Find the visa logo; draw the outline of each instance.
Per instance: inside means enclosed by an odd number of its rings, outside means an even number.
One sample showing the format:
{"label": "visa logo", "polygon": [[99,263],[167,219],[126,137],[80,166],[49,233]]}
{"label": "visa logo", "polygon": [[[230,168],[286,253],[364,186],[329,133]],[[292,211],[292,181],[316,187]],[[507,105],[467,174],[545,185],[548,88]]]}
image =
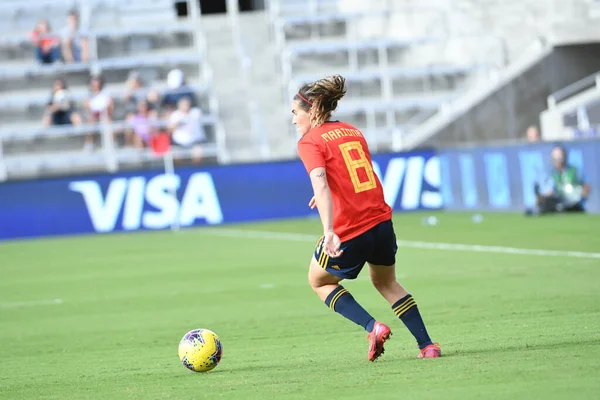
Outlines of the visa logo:
{"label": "visa logo", "polygon": [[[382,184],[386,202],[394,209],[411,210],[422,208],[437,209],[442,207],[443,203],[443,199],[440,191],[441,183],[440,162],[438,157],[431,157],[427,159],[421,156],[414,156],[405,158],[394,158],[390,160],[385,171],[385,175],[383,175],[379,165],[373,160],[373,167]],[[397,205],[398,198],[400,195],[400,204]],[[424,188],[425,184],[429,185],[429,189]]]}
{"label": "visa logo", "polygon": [[[148,229],[160,229],[169,227],[176,217],[182,227],[189,226],[199,219],[209,224],[220,224],[223,220],[223,216],[218,198],[211,175],[204,172],[200,172],[191,175],[184,190],[181,202],[172,195],[172,191],[178,191],[181,185],[181,180],[179,176],[165,174],[156,176],[148,180],[144,177],[118,178],[112,180],[109,185],[105,197],[98,182],[91,180],[77,181],[69,183],[69,189],[82,195],[93,226],[96,232],[110,232],[114,230],[119,222],[124,230],[136,230],[142,227]],[[147,203],[152,209],[146,209]],[[118,220],[122,213],[121,221]]]}

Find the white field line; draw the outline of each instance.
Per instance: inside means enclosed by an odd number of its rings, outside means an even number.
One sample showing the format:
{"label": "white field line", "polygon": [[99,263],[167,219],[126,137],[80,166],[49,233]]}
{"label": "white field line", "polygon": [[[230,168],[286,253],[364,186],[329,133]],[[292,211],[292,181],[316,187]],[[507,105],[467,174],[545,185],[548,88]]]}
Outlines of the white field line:
{"label": "white field line", "polygon": [[[600,253],[572,251],[560,251],[520,248],[500,246],[492,246],[416,241],[398,240],[398,246],[401,247],[447,251],[457,251],[525,255],[534,256],[557,257],[592,259],[600,259]],[[316,242],[319,238],[318,236],[307,234],[253,230],[236,229],[226,228],[210,228],[206,227],[195,231],[217,236],[233,238],[242,238],[272,240],[279,240],[301,242]],[[63,304],[63,299],[50,299],[48,300],[28,301],[0,303],[0,309],[8,309],[52,305],[59,305]],[[262,289],[271,289],[275,285],[265,284],[260,287]],[[91,298],[86,301],[98,301],[99,299]]]}
{"label": "white field line", "polygon": [[[533,256],[560,257],[596,259],[600,259],[600,253],[588,252],[532,249],[500,246],[493,246],[431,242],[400,240],[397,242],[399,247],[447,251],[457,251],[508,254]],[[273,240],[281,240],[301,242],[315,242],[320,238],[314,235],[297,233],[236,229],[226,228],[203,228],[196,231],[219,236],[237,238],[243,238]]]}
{"label": "white field line", "polygon": [[63,304],[63,299],[49,299],[47,300],[24,301],[18,302],[12,302],[0,303],[0,309],[8,309],[19,308],[32,307],[50,305],[59,305]]}

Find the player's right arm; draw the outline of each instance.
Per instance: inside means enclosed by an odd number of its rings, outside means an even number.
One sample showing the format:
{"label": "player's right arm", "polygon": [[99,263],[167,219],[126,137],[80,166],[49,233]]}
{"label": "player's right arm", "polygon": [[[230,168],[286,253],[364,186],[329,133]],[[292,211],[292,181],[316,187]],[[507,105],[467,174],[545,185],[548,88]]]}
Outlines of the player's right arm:
{"label": "player's right arm", "polygon": [[341,255],[340,247],[341,243],[339,238],[335,233],[333,227],[333,202],[327,178],[324,155],[322,151],[316,143],[307,140],[299,143],[299,154],[310,177],[314,195],[309,204],[312,207],[317,206],[323,227],[324,239],[324,251],[331,257],[335,258]]}
{"label": "player's right arm", "polygon": [[333,231],[333,206],[331,194],[328,183],[326,172],[324,167],[317,167],[309,173],[313,190],[315,202],[320,214],[323,226],[324,235]]}
{"label": "player's right arm", "polygon": [[323,232],[324,236],[323,247],[326,254],[333,258],[339,257],[342,253],[340,250],[341,242],[339,237],[335,234],[333,226],[333,202],[330,189],[327,180],[327,176],[325,167],[317,167],[309,173],[313,189],[315,202],[318,209],[323,227]]}

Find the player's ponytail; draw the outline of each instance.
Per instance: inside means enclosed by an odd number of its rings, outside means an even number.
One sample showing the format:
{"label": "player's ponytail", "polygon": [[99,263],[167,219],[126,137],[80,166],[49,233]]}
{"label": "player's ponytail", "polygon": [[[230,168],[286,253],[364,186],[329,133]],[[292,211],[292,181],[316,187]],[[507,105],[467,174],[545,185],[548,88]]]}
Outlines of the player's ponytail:
{"label": "player's ponytail", "polygon": [[346,93],[345,80],[341,75],[334,75],[319,80],[313,83],[306,84],[300,88],[299,93],[293,98],[300,101],[300,106],[307,112],[312,109],[312,115],[311,122],[313,126],[318,126],[330,119],[332,113],[337,107],[338,101],[342,99]]}

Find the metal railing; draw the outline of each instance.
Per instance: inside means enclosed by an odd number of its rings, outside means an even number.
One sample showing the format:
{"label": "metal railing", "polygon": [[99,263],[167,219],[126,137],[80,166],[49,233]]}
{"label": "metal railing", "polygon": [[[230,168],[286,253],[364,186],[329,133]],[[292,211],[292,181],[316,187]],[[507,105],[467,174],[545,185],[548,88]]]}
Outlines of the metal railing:
{"label": "metal railing", "polygon": [[[58,138],[83,136],[92,133],[99,133],[103,126],[108,126],[113,131],[122,131],[126,129],[135,127],[127,121],[111,121],[107,117],[99,123],[95,124],[88,124],[44,127],[29,129],[22,129],[6,130],[0,131],[0,142],[10,142],[29,141],[41,138]],[[218,118],[214,115],[203,115],[199,121],[200,125],[207,126],[213,126],[218,124]],[[161,119],[151,120],[149,122],[149,126],[157,128],[166,128],[168,125],[168,120]]]}
{"label": "metal railing", "polygon": [[270,149],[268,136],[268,132],[264,123],[259,105],[252,91],[252,70],[253,64],[251,56],[248,54],[247,45],[240,28],[239,7],[238,0],[227,0],[227,14],[231,32],[241,68],[246,102],[250,126],[253,138],[255,138],[260,156],[264,160],[270,159]]}
{"label": "metal railing", "polygon": [[548,97],[547,102],[549,108],[554,108],[558,103],[586,90],[594,87],[600,90],[600,72],[597,72],[588,76],[552,94]]}
{"label": "metal railing", "polygon": [[[589,107],[600,102],[600,72],[597,72],[571,84],[547,97],[548,108],[540,114],[540,120],[542,135],[545,139],[552,140],[560,140],[558,139],[570,140],[574,138],[574,132],[582,134],[590,133],[597,134],[597,127],[594,126],[594,122],[590,120],[588,111]],[[575,116],[575,122],[574,126],[567,126],[566,120],[569,115]]]}
{"label": "metal railing", "polygon": [[[156,92],[162,96],[169,94],[185,93],[192,92],[201,96],[207,95],[208,87],[203,85],[195,84],[189,84],[182,88],[172,89],[159,85],[151,87],[145,87],[129,92],[124,88],[106,88],[105,92],[112,97],[122,99],[127,93],[131,93],[135,98],[145,98],[151,92]],[[0,110],[17,107],[47,106],[48,100],[47,93],[34,96],[15,96],[11,98],[0,99]],[[80,102],[86,99],[89,95],[86,88],[86,92],[79,90],[75,91],[70,88],[68,97],[71,102]],[[218,104],[209,104],[210,113],[218,113]]]}
{"label": "metal railing", "polygon": [[[381,85],[382,97],[390,99],[393,92],[392,87],[392,81],[398,79],[419,79],[424,81],[432,77],[443,77],[463,75],[488,71],[490,67],[473,64],[471,65],[432,65],[421,67],[412,67],[390,66],[385,51],[381,56],[381,65],[357,71],[340,71],[348,83],[359,83],[369,81],[381,81]],[[296,92],[298,87],[305,82],[311,82],[323,77],[319,74],[304,74],[293,77],[288,84],[288,97],[292,97]]]}
{"label": "metal railing", "polygon": [[[486,78],[497,69],[497,65],[485,64],[485,56],[476,56],[472,65],[439,65],[431,64],[421,67],[406,67],[390,62],[387,51],[395,46],[425,46],[431,43],[445,43],[442,38],[423,38],[419,40],[403,42],[395,40],[376,40],[361,42],[349,42],[345,44],[345,50],[348,54],[348,65],[346,69],[335,71],[343,74],[349,81],[359,82],[378,81],[380,94],[375,98],[361,98],[361,102],[353,102],[348,98],[341,104],[337,115],[362,114],[365,118],[365,132],[372,132],[378,129],[377,120],[383,115],[385,122],[383,130],[392,133],[394,150],[401,148],[405,133],[410,131],[450,103],[465,89],[459,85],[455,85],[451,92],[440,92],[432,91],[429,80],[438,76],[460,76],[465,79],[470,75],[473,85],[478,76]],[[290,51],[282,53],[283,82],[285,86],[284,92],[288,98],[293,95],[302,81],[307,82],[320,78],[317,74],[294,75],[292,68],[292,55]],[[421,91],[409,96],[399,96],[393,91],[399,79],[409,79],[415,82],[421,82]],[[358,53],[362,47],[375,49],[377,57],[374,65],[366,68],[358,66]],[[417,119],[406,120],[398,116],[397,111],[416,110],[421,117]],[[502,41],[497,38],[490,37],[490,46],[495,53],[502,54]],[[323,51],[331,52],[333,48],[323,45]],[[477,51],[485,51],[483,45]],[[310,53],[311,49],[307,47],[306,51]],[[473,39],[472,35],[465,38]],[[375,139],[374,151],[377,145]],[[421,118],[424,114],[428,118]]]}
{"label": "metal railing", "polygon": [[316,14],[320,12],[333,11],[337,10],[338,4],[338,0],[269,0],[268,10],[269,18],[272,24],[277,18],[283,15],[296,13],[309,14]]}
{"label": "metal railing", "polygon": [[[81,157],[92,154],[100,155],[105,170],[112,173],[118,171],[120,161],[125,159],[142,161],[151,157],[152,151],[148,149],[136,149],[131,147],[127,148],[117,149],[114,140],[115,134],[130,129],[134,129],[133,125],[125,121],[110,122],[106,113],[101,116],[101,122],[97,124],[85,124],[77,126],[59,126],[11,132],[0,132],[0,181],[5,180],[10,172],[7,166],[7,159],[16,163],[16,159],[30,157],[21,155],[4,155],[2,148],[2,143],[30,141],[41,138],[79,137],[91,134],[99,134],[101,138],[101,146],[98,152],[89,153],[80,151]],[[205,154],[221,157],[219,143],[222,128],[217,118],[209,115],[201,117],[199,124],[213,127],[215,131],[215,139],[213,143],[208,142],[205,147],[209,150]],[[29,156],[33,158],[30,163],[48,164],[62,153],[53,152],[44,157],[34,153]],[[165,129],[168,125],[168,120],[149,120],[148,125],[155,128]],[[181,149],[173,150],[175,158],[181,157],[189,157],[193,150]]]}
{"label": "metal railing", "polygon": [[[288,41],[287,36],[288,30],[295,31],[299,27],[303,26],[309,28],[311,40],[325,39],[319,33],[319,25],[327,23],[346,23],[345,32],[342,36],[349,40],[356,40],[356,25],[364,21],[371,23],[375,19],[377,23],[377,28],[386,27],[392,28],[393,21],[400,17],[412,22],[416,26],[404,27],[411,37],[431,35],[430,30],[437,29],[436,35],[448,35],[449,31],[446,10],[442,9],[424,6],[410,6],[394,7],[390,8],[355,12],[347,12],[337,11],[314,13],[309,12],[297,15],[283,15],[274,19],[273,24],[275,42],[278,49],[283,49]],[[412,21],[419,18],[435,19],[435,21],[426,24]]]}
{"label": "metal railing", "polygon": [[552,48],[539,41],[537,41],[528,47],[528,51],[523,54],[521,58],[499,71],[492,70],[484,81],[479,85],[471,86],[467,91],[457,98],[442,107],[439,112],[409,132],[403,139],[402,147],[394,150],[398,151],[411,149],[420,145],[442,130],[474,107],[497,90],[503,86],[551,53]]}

